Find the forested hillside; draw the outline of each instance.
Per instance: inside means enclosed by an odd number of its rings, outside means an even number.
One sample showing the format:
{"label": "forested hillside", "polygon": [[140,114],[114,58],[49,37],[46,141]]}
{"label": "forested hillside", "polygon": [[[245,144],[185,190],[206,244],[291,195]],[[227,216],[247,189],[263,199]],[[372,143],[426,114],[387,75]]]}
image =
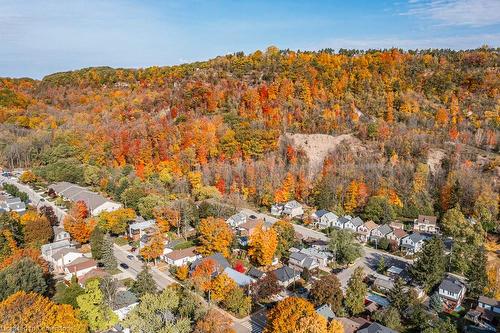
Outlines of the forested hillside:
{"label": "forested hillside", "polygon": [[[246,201],[258,207],[295,198],[310,205],[343,213],[358,213],[384,221],[396,218],[412,218],[419,214],[441,214],[458,203],[464,215],[478,218],[487,230],[494,229],[498,219],[499,134],[500,118],[499,90],[500,84],[498,49],[480,49],[468,51],[433,50],[404,52],[400,50],[293,52],[270,47],[265,52],[239,53],[201,62],[177,66],[134,69],[91,68],[49,75],[40,81],[28,79],[0,79],[0,162],[6,167],[30,167],[45,181],[71,181],[91,186],[123,202],[148,217],[154,204],[179,198],[194,201],[213,197],[227,202]],[[331,149],[317,171],[311,175],[307,155],[286,133],[349,135],[352,140],[340,142]]]}

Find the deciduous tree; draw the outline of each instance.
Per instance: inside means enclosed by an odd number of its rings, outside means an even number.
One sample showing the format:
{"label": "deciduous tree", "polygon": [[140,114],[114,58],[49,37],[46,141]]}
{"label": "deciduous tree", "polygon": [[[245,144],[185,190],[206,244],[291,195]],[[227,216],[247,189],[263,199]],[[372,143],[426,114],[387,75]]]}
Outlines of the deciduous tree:
{"label": "deciduous tree", "polygon": [[278,237],[276,232],[273,228],[266,230],[263,227],[263,223],[260,223],[255,229],[251,235],[249,240],[248,247],[248,254],[251,259],[257,264],[262,266],[266,266],[271,264],[274,258],[277,249],[278,243]]}
{"label": "deciduous tree", "polygon": [[342,308],[343,294],[340,282],[336,276],[332,274],[323,276],[320,280],[314,281],[310,293],[310,298],[314,305],[318,307],[324,304],[329,304],[332,310],[336,313]]}
{"label": "deciduous tree", "polygon": [[[295,297],[288,297],[278,303],[275,307],[268,311],[267,321],[267,325],[264,332],[269,333],[296,333],[308,323],[312,324],[315,322],[324,325],[323,329],[319,332],[326,332],[326,321],[316,313],[313,305],[304,299]],[[308,320],[309,317],[313,320]]]}
{"label": "deciduous tree", "polygon": [[77,303],[80,309],[80,316],[87,321],[91,329],[95,331],[99,331],[107,329],[111,327],[118,322],[118,317],[104,302],[104,297],[99,285],[99,280],[91,280],[86,284],[85,293],[77,297]]}
{"label": "deciduous tree", "polygon": [[201,245],[197,247],[197,251],[201,254],[208,255],[218,252],[222,253],[223,256],[228,257],[230,253],[230,247],[234,239],[234,235],[227,223],[222,219],[210,217],[201,220],[198,229],[199,236],[198,240]]}

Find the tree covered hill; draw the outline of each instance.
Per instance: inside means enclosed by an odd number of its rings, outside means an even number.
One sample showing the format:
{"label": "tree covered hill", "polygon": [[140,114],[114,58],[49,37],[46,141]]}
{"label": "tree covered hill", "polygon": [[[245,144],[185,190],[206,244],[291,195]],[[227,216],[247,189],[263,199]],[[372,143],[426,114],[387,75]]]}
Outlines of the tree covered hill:
{"label": "tree covered hill", "polygon": [[[269,47],[265,52],[257,51],[251,54],[236,53],[207,61],[175,66],[138,69],[89,68],[50,75],[39,81],[28,79],[0,79],[0,162],[8,167],[28,166],[48,181],[69,180],[92,186],[119,198],[127,188],[135,186],[150,195],[199,198],[219,196],[225,199],[236,197],[261,205],[295,198],[323,208],[347,212],[363,212],[368,205],[388,205],[398,216],[412,217],[419,212],[440,213],[459,203],[465,213],[496,222],[498,193],[499,90],[500,86],[498,49],[483,48],[465,51],[437,50],[406,51],[394,50],[296,52]],[[362,142],[363,149],[354,149],[348,144],[338,144],[325,159],[320,172],[310,176],[307,155],[285,137],[285,133],[342,135],[351,134]],[[437,149],[444,155],[430,171],[428,162]]]}

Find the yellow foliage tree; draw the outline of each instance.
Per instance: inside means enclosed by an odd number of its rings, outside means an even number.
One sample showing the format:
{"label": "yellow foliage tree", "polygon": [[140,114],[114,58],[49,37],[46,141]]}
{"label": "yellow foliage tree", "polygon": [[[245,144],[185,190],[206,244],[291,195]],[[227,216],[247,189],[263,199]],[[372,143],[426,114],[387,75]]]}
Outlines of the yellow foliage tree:
{"label": "yellow foliage tree", "polygon": [[266,266],[271,264],[277,249],[278,243],[278,237],[275,229],[271,228],[266,231],[263,227],[263,223],[261,223],[255,228],[256,230],[250,235],[248,254],[251,259],[256,263],[262,266]]}
{"label": "yellow foliage tree", "polygon": [[344,327],[342,322],[338,320],[332,320],[329,325],[328,328],[328,333],[344,333]]}
{"label": "yellow foliage tree", "polygon": [[210,295],[211,299],[217,302],[223,301],[225,299],[232,289],[236,288],[237,286],[234,280],[230,278],[226,273],[222,273],[212,280],[209,287]]}
{"label": "yellow foliage tree", "polygon": [[183,265],[177,269],[175,273],[176,273],[176,277],[181,281],[183,281],[187,279],[189,275],[189,269],[187,265]]}
{"label": "yellow foliage tree", "polygon": [[149,243],[142,248],[141,250],[140,248],[140,254],[144,259],[149,260],[154,260],[154,261],[156,265],[156,259],[162,255],[164,250],[164,239],[161,233],[157,232],[152,236],[152,237]]}
{"label": "yellow foliage tree", "polygon": [[20,177],[19,180],[24,183],[32,183],[37,181],[37,178],[34,173],[29,170],[28,170],[24,172],[23,173]]}
{"label": "yellow foliage tree", "polygon": [[[289,297],[280,302],[268,312],[267,321],[267,325],[264,331],[266,333],[286,333],[309,332],[326,332],[327,330],[325,319],[321,318],[315,311],[313,304],[304,299],[296,297]],[[309,326],[310,329],[315,328],[312,330],[303,330],[303,326]]]}
{"label": "yellow foliage tree", "polygon": [[199,238],[200,246],[196,249],[200,254],[209,255],[218,252],[222,253],[223,256],[228,257],[230,253],[230,247],[234,239],[234,235],[232,231],[224,220],[219,218],[209,217],[205,219],[202,219],[198,227]]}
{"label": "yellow foliage tree", "polygon": [[130,208],[122,208],[110,212],[104,211],[99,216],[99,224],[103,230],[116,234],[122,234],[126,232],[127,228],[127,223],[137,217],[134,210]]}

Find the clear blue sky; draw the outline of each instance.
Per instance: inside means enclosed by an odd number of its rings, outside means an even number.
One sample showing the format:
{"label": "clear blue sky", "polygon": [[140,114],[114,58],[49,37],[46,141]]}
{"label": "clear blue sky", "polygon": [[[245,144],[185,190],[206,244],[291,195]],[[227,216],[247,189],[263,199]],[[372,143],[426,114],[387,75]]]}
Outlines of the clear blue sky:
{"label": "clear blue sky", "polygon": [[170,65],[212,58],[216,56],[239,51],[250,52],[273,45],[283,49],[317,50],[323,48],[387,48],[391,47],[412,48],[474,48],[486,44],[495,47],[500,46],[500,0],[344,0],[332,1],[222,0],[132,1],[122,0],[0,0],[0,76],[40,78],[49,73],[86,67],[105,65],[115,67],[143,67],[155,65]]}

